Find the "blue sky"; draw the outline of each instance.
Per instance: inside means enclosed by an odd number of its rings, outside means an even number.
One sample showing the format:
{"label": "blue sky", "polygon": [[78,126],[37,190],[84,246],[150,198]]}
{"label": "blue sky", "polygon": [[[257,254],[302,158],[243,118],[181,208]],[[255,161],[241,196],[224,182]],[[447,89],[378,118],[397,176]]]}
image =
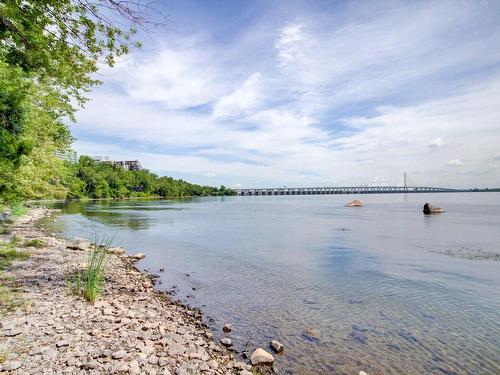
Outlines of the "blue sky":
{"label": "blue sky", "polygon": [[457,187],[500,186],[500,2],[494,1],[188,1],[159,3],[171,22],[167,27],[152,35],[142,35],[145,47],[126,56],[112,69],[103,67],[98,76],[104,84],[90,94],[91,100],[79,113],[72,131],[77,140],[74,147],[79,153],[110,156],[115,159],[139,159],[145,167],[161,175],[169,175],[202,184],[253,187],[260,186],[367,185],[402,184],[405,170],[412,184]]}

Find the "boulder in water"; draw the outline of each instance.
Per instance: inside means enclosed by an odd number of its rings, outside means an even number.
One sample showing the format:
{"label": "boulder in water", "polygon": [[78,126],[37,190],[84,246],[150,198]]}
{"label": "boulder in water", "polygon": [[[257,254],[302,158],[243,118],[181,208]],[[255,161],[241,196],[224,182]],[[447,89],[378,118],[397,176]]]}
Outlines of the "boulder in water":
{"label": "boulder in water", "polygon": [[274,361],[274,357],[268,352],[261,348],[257,348],[251,355],[251,361],[252,365],[271,365]]}
{"label": "boulder in water", "polygon": [[362,207],[363,205],[361,201],[356,199],[357,200],[354,200],[350,202],[345,205],[347,207]]}
{"label": "boulder in water", "polygon": [[270,343],[270,347],[277,353],[279,353],[283,351],[284,347],[280,342],[276,340],[272,340]]}
{"label": "boulder in water", "polygon": [[426,214],[434,214],[443,213],[445,212],[443,208],[437,207],[434,206],[429,203],[425,203],[424,207],[423,208],[423,213]]}

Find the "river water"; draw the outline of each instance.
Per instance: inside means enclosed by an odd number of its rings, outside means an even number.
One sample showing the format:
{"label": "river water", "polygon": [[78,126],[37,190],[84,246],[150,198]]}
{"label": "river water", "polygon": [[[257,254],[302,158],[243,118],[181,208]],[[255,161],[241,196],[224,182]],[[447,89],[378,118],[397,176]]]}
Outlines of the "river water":
{"label": "river water", "polygon": [[[160,289],[175,290],[175,298],[204,311],[206,320],[218,338],[222,336],[222,324],[231,323],[234,327],[229,336],[239,351],[268,346],[271,339],[277,339],[285,345],[284,354],[277,356],[275,368],[280,374],[357,374],[362,369],[371,374],[500,374],[500,193],[443,193],[427,194],[284,196],[205,198],[184,200],[75,202],[57,205],[64,210],[49,227],[68,237],[90,237],[94,231],[111,234],[115,244],[147,254],[140,266],[155,274],[162,268]],[[446,209],[445,214],[425,216],[421,212],[424,202],[431,202]],[[363,200],[363,208],[346,208],[343,204],[355,198]]]}

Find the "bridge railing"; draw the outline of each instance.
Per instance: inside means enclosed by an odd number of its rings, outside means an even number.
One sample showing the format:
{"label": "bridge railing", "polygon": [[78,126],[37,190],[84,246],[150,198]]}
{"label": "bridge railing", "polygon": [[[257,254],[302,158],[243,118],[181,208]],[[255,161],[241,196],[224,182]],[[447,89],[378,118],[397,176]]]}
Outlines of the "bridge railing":
{"label": "bridge railing", "polygon": [[421,186],[410,187],[392,186],[354,186],[352,187],[325,187],[281,188],[260,188],[236,189],[237,195],[246,196],[273,195],[313,195],[336,194],[372,194],[395,193],[410,193],[433,192],[452,192],[460,190],[446,188]]}

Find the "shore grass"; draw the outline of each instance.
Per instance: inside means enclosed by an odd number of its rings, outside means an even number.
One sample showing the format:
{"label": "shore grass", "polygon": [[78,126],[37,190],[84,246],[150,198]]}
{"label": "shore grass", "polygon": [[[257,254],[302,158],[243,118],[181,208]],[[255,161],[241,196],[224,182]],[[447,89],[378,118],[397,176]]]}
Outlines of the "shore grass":
{"label": "shore grass", "polygon": [[24,242],[23,245],[25,247],[30,247],[41,248],[46,246],[46,242],[40,239],[32,239]]}
{"label": "shore grass", "polygon": [[18,292],[16,288],[10,285],[13,281],[12,278],[4,274],[5,270],[12,265],[13,261],[18,260],[25,260],[29,258],[29,253],[25,251],[20,251],[13,246],[15,245],[11,242],[0,246],[0,315],[15,308],[17,305],[16,301],[18,300],[17,296]]}
{"label": "shore grass", "polygon": [[104,286],[105,276],[105,268],[108,255],[108,251],[112,241],[111,237],[106,237],[98,238],[96,235],[93,243],[96,245],[90,250],[86,267],[82,269],[78,269],[75,275],[70,280],[70,289],[77,294],[79,294],[89,301],[93,303],[102,292]]}

